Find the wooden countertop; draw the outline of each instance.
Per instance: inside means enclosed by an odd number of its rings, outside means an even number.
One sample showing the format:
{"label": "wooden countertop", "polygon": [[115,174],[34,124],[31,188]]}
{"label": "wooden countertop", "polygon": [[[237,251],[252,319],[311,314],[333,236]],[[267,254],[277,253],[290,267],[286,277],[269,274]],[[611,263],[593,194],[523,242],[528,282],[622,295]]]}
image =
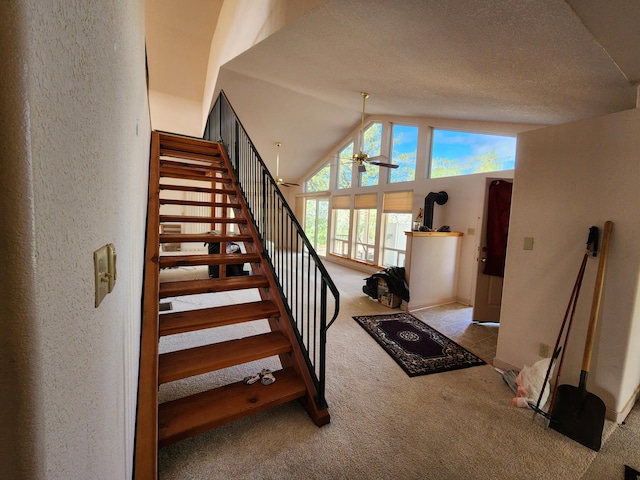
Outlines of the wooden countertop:
{"label": "wooden countertop", "polygon": [[463,236],[463,232],[432,232],[410,231],[406,231],[405,234],[406,236],[417,237],[445,237],[449,236],[454,237],[459,236]]}

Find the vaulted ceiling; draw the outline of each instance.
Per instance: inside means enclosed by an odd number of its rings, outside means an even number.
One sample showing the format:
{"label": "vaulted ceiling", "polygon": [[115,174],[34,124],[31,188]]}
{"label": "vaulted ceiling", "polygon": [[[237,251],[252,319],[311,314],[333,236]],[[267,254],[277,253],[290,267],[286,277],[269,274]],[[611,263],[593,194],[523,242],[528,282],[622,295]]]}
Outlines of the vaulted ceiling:
{"label": "vaulted ceiling", "polygon": [[[634,108],[640,79],[640,1],[630,0],[451,0],[328,0],[318,5],[221,67],[215,91],[224,90],[268,165],[275,156],[275,141],[281,141],[281,174],[294,181],[360,122],[361,90],[371,94],[366,106],[369,114],[447,118],[540,124],[557,124]],[[147,37],[163,39],[149,44],[150,88],[206,103],[211,99],[203,99],[208,54],[222,1],[194,0],[179,3],[168,0],[147,0]]]}

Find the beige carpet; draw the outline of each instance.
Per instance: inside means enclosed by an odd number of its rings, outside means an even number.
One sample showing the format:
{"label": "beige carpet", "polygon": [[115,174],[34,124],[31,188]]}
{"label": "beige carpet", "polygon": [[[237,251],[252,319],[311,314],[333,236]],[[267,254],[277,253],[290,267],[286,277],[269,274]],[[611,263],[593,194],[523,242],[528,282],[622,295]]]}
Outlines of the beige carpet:
{"label": "beige carpet", "polygon": [[[315,426],[300,405],[294,402],[177,443],[160,451],[160,476],[161,480],[212,479],[558,479],[623,479],[624,463],[640,468],[640,430],[637,405],[626,425],[619,427],[608,421],[605,425],[605,442],[601,452],[597,453],[543,426],[542,421],[532,422],[531,411],[511,406],[512,393],[491,365],[450,372],[409,378],[395,362],[350,316],[390,312],[361,293],[364,275],[342,267],[327,265],[341,290],[342,307],[340,317],[328,332],[327,396],[332,423],[321,428]],[[166,399],[182,393],[211,387],[220,381],[212,373],[183,384],[163,386],[161,395]],[[232,378],[256,371],[276,360],[269,359],[240,369],[224,371],[222,377]],[[169,339],[161,347],[166,350],[176,348],[183,340]]]}

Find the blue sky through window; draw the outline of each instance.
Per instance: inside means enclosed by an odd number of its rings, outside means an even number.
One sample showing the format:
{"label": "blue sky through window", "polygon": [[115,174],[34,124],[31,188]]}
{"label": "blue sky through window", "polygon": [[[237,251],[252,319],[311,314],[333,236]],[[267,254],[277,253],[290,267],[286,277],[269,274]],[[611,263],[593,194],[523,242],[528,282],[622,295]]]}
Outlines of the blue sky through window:
{"label": "blue sky through window", "polygon": [[[486,171],[506,170],[515,168],[516,137],[452,131],[434,129],[432,147],[432,178],[434,173],[445,169],[450,173],[436,174],[436,177],[468,174]],[[492,161],[497,164],[497,168],[482,167],[482,159],[486,157],[490,154]]]}
{"label": "blue sky through window", "polygon": [[391,170],[390,171],[389,181],[392,183],[410,181],[415,180],[416,159],[418,139],[418,127],[414,126],[400,125],[394,124],[392,130],[393,134],[392,147],[392,163],[397,164],[400,168]]}

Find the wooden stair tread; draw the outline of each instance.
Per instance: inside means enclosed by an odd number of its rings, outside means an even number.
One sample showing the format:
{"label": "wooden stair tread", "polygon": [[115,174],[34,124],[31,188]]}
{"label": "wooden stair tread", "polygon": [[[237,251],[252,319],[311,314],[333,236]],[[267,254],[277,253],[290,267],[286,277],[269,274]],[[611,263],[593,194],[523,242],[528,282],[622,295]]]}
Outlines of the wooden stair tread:
{"label": "wooden stair tread", "polygon": [[162,298],[205,293],[212,293],[236,290],[256,288],[266,288],[270,286],[266,277],[262,275],[253,275],[251,276],[241,276],[203,280],[165,282],[160,284],[159,289],[159,297]]}
{"label": "wooden stair tread", "polygon": [[165,157],[187,160],[192,160],[210,163],[219,163],[222,159],[222,154],[219,145],[215,143],[211,143],[198,145],[191,143],[186,143],[183,141],[168,141],[166,139],[160,141],[159,156],[161,160]]}
{"label": "wooden stair tread", "polygon": [[159,234],[160,243],[178,243],[201,242],[205,243],[224,242],[252,242],[253,238],[249,235],[243,234],[211,234],[207,233],[191,234],[179,234]]}
{"label": "wooden stair tread", "polygon": [[190,171],[193,173],[198,172],[210,172],[214,171],[223,172],[228,172],[228,168],[221,162],[212,163],[200,161],[197,163],[193,163],[186,159],[184,161],[180,161],[180,159],[171,159],[173,160],[160,159],[160,168],[173,168]]}
{"label": "wooden stair tread", "polygon": [[217,217],[194,216],[172,215],[160,215],[160,223],[168,222],[175,223],[175,222],[182,223],[240,223],[244,224],[248,221],[244,218]]}
{"label": "wooden stair tread", "polygon": [[241,205],[237,203],[223,202],[217,202],[199,201],[191,200],[169,199],[164,199],[160,198],[159,203],[162,205],[177,205],[194,206],[198,206],[220,208],[225,208],[240,209]]}
{"label": "wooden stair tread", "polygon": [[177,255],[161,256],[159,259],[160,268],[201,265],[225,265],[232,264],[255,263],[260,262],[261,257],[257,254],[241,253],[235,253],[233,254],[214,254],[192,255]]}
{"label": "wooden stair tread", "polygon": [[243,338],[166,353],[160,355],[158,368],[159,382],[161,384],[229,367],[272,356],[284,354],[291,351],[291,344],[282,333],[276,331]]}
{"label": "wooden stair tread", "polygon": [[181,185],[165,184],[160,184],[159,187],[160,191],[165,190],[181,191],[194,192],[215,194],[230,195],[236,195],[236,191],[233,189],[228,189],[212,188],[196,186]]}
{"label": "wooden stair tread", "polygon": [[278,317],[280,313],[277,306],[269,300],[250,302],[189,311],[165,313],[160,315],[159,322],[159,335],[163,336],[228,325],[249,321]]}
{"label": "wooden stair tread", "polygon": [[219,162],[221,158],[220,146],[218,143],[192,137],[188,137],[167,133],[159,133],[159,155],[180,158],[185,158],[203,161],[214,161]]}
{"label": "wooden stair tread", "polygon": [[191,151],[205,153],[219,151],[221,147],[219,143],[197,137],[189,136],[163,131],[158,131],[160,147],[163,148],[174,148],[181,149],[185,151]]}
{"label": "wooden stair tread", "polygon": [[158,414],[158,438],[159,446],[163,447],[182,439],[189,437],[304,396],[306,392],[305,384],[296,373],[293,368],[287,368],[273,373],[276,378],[276,382],[270,385],[262,385],[260,381],[250,386],[241,381],[212,390],[160,404]]}
{"label": "wooden stair tread", "polygon": [[229,179],[225,177],[219,177],[212,175],[201,174],[183,171],[178,171],[175,169],[166,169],[160,168],[160,178],[169,178],[191,180],[207,182],[225,183],[229,183]]}
{"label": "wooden stair tread", "polygon": [[[214,177],[218,174],[226,174],[228,170],[224,167],[221,167],[213,164],[209,166],[194,166],[191,164],[180,164],[180,162],[172,162],[169,164],[161,165],[159,169],[161,178],[166,173],[210,177]],[[231,180],[227,177],[217,177],[217,178],[224,179],[227,183]]]}

